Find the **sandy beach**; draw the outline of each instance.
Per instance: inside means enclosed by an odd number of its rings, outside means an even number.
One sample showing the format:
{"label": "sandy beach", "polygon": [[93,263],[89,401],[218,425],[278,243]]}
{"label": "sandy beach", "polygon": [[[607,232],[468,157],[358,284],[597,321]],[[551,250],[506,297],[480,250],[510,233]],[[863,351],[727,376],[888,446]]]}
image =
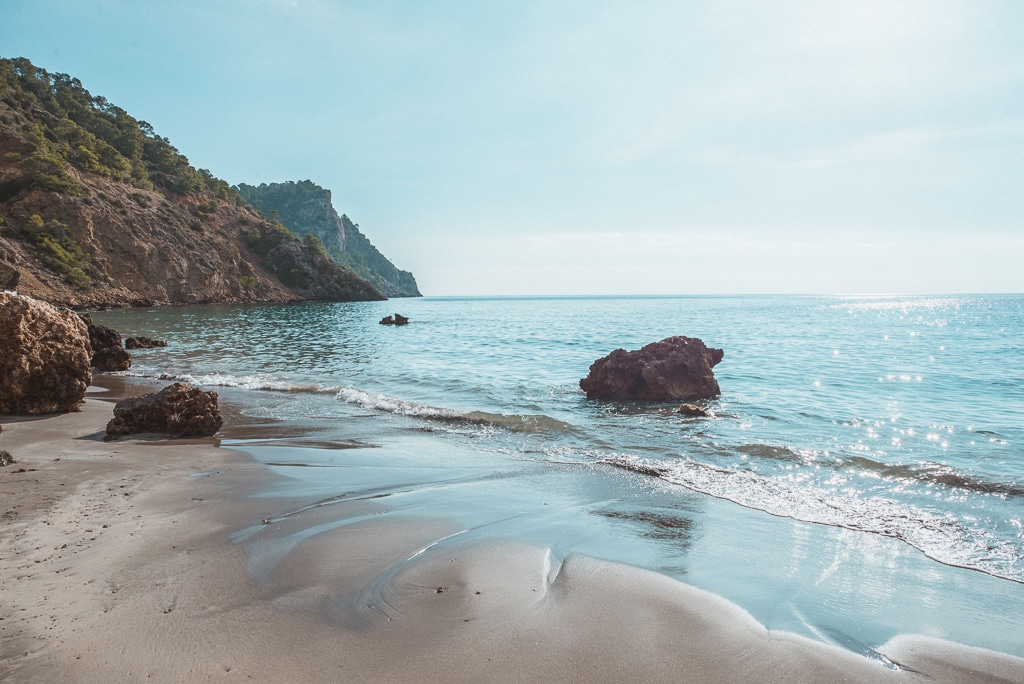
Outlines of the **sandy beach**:
{"label": "sandy beach", "polygon": [[[403,682],[408,681],[493,682],[1024,682],[1024,660],[924,637],[900,636],[879,649],[891,660],[886,664],[790,633],[766,630],[746,612],[722,598],[652,572],[574,554],[558,564],[547,550],[512,538],[436,544],[458,535],[461,528],[450,520],[378,515],[387,502],[356,498],[331,506],[330,521],[346,520],[317,529],[317,516],[329,517],[317,500],[265,495],[277,474],[239,450],[220,446],[218,440],[171,440],[149,437],[102,441],[115,399],[158,387],[107,380],[108,388],[92,388],[81,412],[42,418],[1,417],[0,445],[18,460],[0,471],[0,680],[14,682],[196,682],[214,680],[269,682]],[[244,432],[227,407],[225,431]]]}

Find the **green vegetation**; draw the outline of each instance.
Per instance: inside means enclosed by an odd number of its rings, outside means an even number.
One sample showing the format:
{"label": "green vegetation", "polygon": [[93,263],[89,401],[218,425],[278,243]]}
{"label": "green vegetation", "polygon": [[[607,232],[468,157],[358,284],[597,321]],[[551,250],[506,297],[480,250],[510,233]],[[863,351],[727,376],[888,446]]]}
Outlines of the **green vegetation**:
{"label": "green vegetation", "polygon": [[301,262],[308,262],[314,254],[319,256],[323,251],[322,245],[312,243],[308,240],[301,241],[289,230],[276,220],[265,219],[260,223],[245,232],[246,241],[267,268],[271,269],[281,282],[288,287],[304,289],[312,285],[313,281],[307,268],[302,267]]}
{"label": "green vegetation", "polygon": [[303,242],[306,247],[320,254],[324,259],[328,260],[332,259],[327,252],[320,239],[311,233],[306,233]]}
{"label": "green vegetation", "polygon": [[37,214],[32,214],[21,229],[21,233],[32,246],[34,253],[53,271],[64,276],[64,280],[75,287],[83,288],[90,284],[93,275],[99,275],[81,248],[69,233],[66,225],[56,220],[45,221]]}
{"label": "green vegetation", "polygon": [[27,173],[19,187],[0,187],[0,201],[9,198],[23,186],[80,195],[83,189],[67,173],[68,167],[105,176],[146,189],[178,194],[213,193],[225,200],[241,203],[241,198],[225,181],[215,178],[209,171],[192,167],[187,158],[171,145],[167,138],[160,137],[147,122],[137,120],[101,96],[92,96],[77,79],[61,73],[51,74],[23,58],[0,60],[0,121],[17,130],[31,148],[18,154],[17,161],[6,155],[5,161],[16,161]]}
{"label": "green vegetation", "polygon": [[272,222],[268,220],[264,221],[246,232],[246,241],[259,256],[266,256],[270,251],[286,242],[297,241],[297,237],[290,231],[278,222]]}
{"label": "green vegetation", "polygon": [[[46,267],[76,287],[112,282],[95,266],[74,237],[86,241],[88,215],[103,217],[112,210],[126,217],[118,225],[147,226],[164,219],[172,233],[193,249],[208,244],[213,235],[249,244],[261,264],[300,296],[329,301],[379,299],[382,294],[332,261],[318,236],[301,229],[302,240],[284,226],[268,208],[269,219],[252,211],[238,191],[205,169],[197,169],[147,122],[138,120],[102,97],[91,95],[75,77],[48,72],[23,58],[0,60],[0,191],[0,206],[25,197],[28,191],[55,193],[62,197],[35,197],[27,204],[42,214],[63,217],[72,227],[34,215],[27,219],[19,212],[15,228],[4,228],[4,236],[16,239]],[[239,276],[239,284],[246,292],[277,294],[272,286],[253,275]],[[98,264],[108,245],[89,242]],[[236,219],[238,224],[231,235],[223,229]],[[202,236],[181,235],[180,228],[197,232]],[[154,237],[165,241],[163,233],[155,230]],[[100,183],[97,176],[111,179],[112,183]],[[186,218],[181,211],[191,207],[191,216]],[[2,206],[5,216],[15,213]],[[138,216],[145,209],[150,216]]]}

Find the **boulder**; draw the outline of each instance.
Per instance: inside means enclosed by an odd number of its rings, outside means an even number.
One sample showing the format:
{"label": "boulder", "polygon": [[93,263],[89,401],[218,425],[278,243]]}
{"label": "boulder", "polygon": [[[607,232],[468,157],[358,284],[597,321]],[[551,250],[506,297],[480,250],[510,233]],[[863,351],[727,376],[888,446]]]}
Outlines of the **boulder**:
{"label": "boulder", "polygon": [[629,351],[618,349],[593,363],[587,377],[580,380],[579,385],[590,399],[660,401],[692,401],[717,398],[720,394],[720,389],[711,369],[724,358],[724,350],[708,348],[701,339],[675,336],[644,346],[641,350]]}
{"label": "boulder", "polygon": [[136,337],[130,337],[126,339],[124,344],[126,349],[149,348],[164,347],[168,346],[166,341],[143,336]]}
{"label": "boulder", "polygon": [[91,351],[86,324],[71,310],[60,310],[44,302],[10,293],[0,293],[0,414],[31,415],[77,411],[91,381],[90,357]]}
{"label": "boulder", "polygon": [[102,372],[111,372],[127,370],[132,364],[130,352],[120,347],[110,347],[95,351],[91,358],[91,367]]}
{"label": "boulder", "polygon": [[106,326],[94,323],[88,314],[84,314],[80,317],[86,323],[93,352],[91,359],[91,366],[101,371],[110,372],[128,370],[131,366],[131,358],[129,353],[123,349],[121,335],[115,330]]}
{"label": "boulder", "polygon": [[205,437],[214,435],[223,425],[223,418],[218,406],[218,395],[213,391],[206,392],[183,383],[175,383],[158,392],[123,400],[114,406],[114,416],[108,423],[106,430],[108,439],[132,433],[165,433],[173,437]]}
{"label": "boulder", "polygon": [[380,321],[380,324],[385,325],[405,325],[409,323],[409,318],[397,313],[392,316],[388,316],[384,318]]}
{"label": "boulder", "polygon": [[16,461],[12,455],[8,451],[4,450],[0,450],[0,467],[2,467],[16,463]]}

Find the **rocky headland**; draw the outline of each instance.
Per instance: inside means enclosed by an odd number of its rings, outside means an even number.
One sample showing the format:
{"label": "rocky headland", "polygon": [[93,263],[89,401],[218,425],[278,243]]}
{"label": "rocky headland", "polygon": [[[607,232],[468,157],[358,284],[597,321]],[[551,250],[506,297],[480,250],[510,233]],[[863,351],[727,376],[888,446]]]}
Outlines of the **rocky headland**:
{"label": "rocky headland", "polygon": [[320,241],[331,259],[369,281],[388,297],[421,297],[413,273],[399,269],[381,253],[346,215],[339,215],[333,204],[331,191],[321,187],[309,180],[295,182],[263,184],[255,186],[242,183],[234,187],[248,203],[269,215],[277,216],[282,224],[298,236],[312,235]]}
{"label": "rocky headland", "polygon": [[383,300],[386,294],[363,277],[333,260],[317,237],[295,234],[279,221],[248,204],[236,190],[204,169],[197,169],[152,127],[101,97],[93,97],[78,80],[65,74],[51,74],[23,59],[0,59],[0,290],[14,290],[56,304],[78,308],[172,304]]}

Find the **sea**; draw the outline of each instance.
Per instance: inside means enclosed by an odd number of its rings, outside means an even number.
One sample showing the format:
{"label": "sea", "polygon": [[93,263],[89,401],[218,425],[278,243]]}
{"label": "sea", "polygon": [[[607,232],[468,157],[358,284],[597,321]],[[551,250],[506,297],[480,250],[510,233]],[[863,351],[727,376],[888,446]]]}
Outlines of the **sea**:
{"label": "sea", "polygon": [[[225,429],[221,445],[245,450],[280,475],[280,486],[324,501],[387,499],[390,511],[457,522],[461,537],[515,538],[549,549],[555,563],[575,552],[645,568],[724,596],[765,624],[877,658],[876,648],[898,633],[924,634],[1024,657],[1024,296],[1020,295],[891,296],[428,297],[381,302],[169,307],[93,312],[93,319],[123,333],[165,339],[168,347],[133,351],[132,376],[199,385],[237,407],[249,430]],[[631,350],[676,334],[696,337],[725,353],[715,372],[722,396],[702,403],[709,417],[682,416],[674,403],[590,401],[577,385],[594,361],[618,348]],[[393,312],[410,318],[408,326],[380,325]]]}

